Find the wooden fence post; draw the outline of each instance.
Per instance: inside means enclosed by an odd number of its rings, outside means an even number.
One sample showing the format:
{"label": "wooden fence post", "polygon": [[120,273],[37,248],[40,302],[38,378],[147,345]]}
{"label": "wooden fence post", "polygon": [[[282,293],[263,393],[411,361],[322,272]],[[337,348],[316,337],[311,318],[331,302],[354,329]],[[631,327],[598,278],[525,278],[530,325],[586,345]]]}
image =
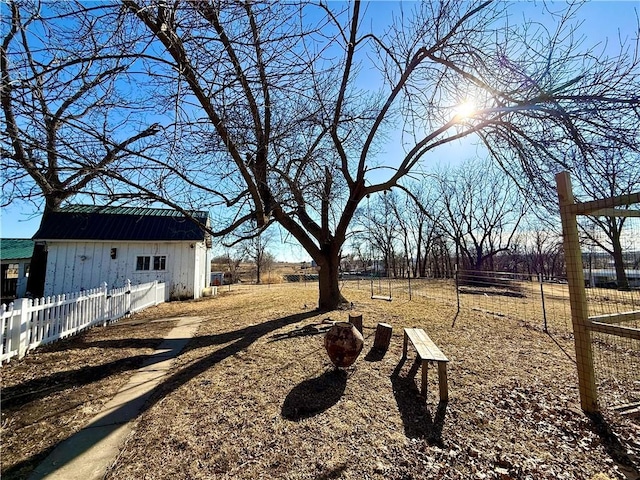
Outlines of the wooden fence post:
{"label": "wooden fence post", "polygon": [[570,299],[571,314],[573,327],[581,405],[582,409],[586,412],[598,412],[597,393],[589,325],[587,298],[584,287],[584,275],[575,208],[575,201],[572,190],[571,179],[568,172],[560,172],[555,176],[559,201],[563,235],[563,242]]}

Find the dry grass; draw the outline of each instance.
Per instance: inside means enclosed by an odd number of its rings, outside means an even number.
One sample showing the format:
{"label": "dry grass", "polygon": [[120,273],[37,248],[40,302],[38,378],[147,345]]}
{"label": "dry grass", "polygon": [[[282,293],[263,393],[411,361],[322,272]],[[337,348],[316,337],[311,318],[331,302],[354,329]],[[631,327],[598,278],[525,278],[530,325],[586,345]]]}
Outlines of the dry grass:
{"label": "dry grass", "polygon": [[[126,379],[137,361],[176,323],[167,319],[178,314],[205,318],[198,333],[178,359],[173,373],[151,398],[108,476],[113,479],[204,478],[312,478],[591,479],[599,473],[614,479],[637,479],[639,424],[607,413],[605,419],[588,419],[579,409],[571,338],[549,336],[527,324],[463,309],[453,324],[455,310],[426,300],[382,302],[371,301],[366,291],[348,291],[356,310],[364,314],[365,349],[354,366],[346,371],[335,371],[323,350],[322,319],[347,320],[347,310],[319,314],[311,309],[318,296],[313,284],[222,288],[220,296],[202,301],[164,304],[107,329],[96,329],[2,368],[2,387],[12,401],[10,409],[3,406],[3,478],[22,478],[51,447],[81,426]],[[430,369],[428,402],[418,396],[419,378],[412,351],[407,361],[401,361],[402,327],[423,327],[449,358],[449,403],[438,405],[436,368]],[[395,328],[391,346],[383,359],[369,354],[377,322],[389,323]],[[97,380],[72,381],[79,366],[101,366]],[[57,404],[71,406],[66,411],[54,408]],[[45,389],[61,378],[53,392]],[[112,370],[112,364],[127,366]]]}

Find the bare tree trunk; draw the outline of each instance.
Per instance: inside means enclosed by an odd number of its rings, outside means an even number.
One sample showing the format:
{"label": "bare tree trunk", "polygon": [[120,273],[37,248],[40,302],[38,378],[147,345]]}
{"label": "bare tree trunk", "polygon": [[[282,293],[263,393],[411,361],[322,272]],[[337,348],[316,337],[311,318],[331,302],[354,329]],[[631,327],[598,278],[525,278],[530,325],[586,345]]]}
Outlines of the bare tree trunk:
{"label": "bare tree trunk", "polygon": [[340,292],[339,283],[339,258],[338,249],[327,248],[323,250],[324,256],[317,262],[319,267],[319,299],[318,306],[319,310],[324,311],[333,310],[337,308],[342,304],[347,302]]}
{"label": "bare tree trunk", "polygon": [[44,296],[44,288],[46,276],[46,269],[48,257],[47,246],[43,243],[35,243],[33,251],[29,271],[29,275],[26,288],[28,296],[35,298],[39,298]]}
{"label": "bare tree trunk", "polygon": [[611,237],[613,249],[613,256],[616,273],[617,282],[617,286],[619,290],[629,290],[629,285],[624,266],[624,260],[620,238],[620,233],[617,229]]}
{"label": "bare tree trunk", "polygon": [[257,262],[256,267],[256,284],[260,284],[261,282],[261,269],[260,262]]}
{"label": "bare tree trunk", "polygon": [[[44,289],[46,277],[46,271],[48,256],[47,246],[43,243],[35,243],[30,264],[26,290],[30,297],[35,298],[39,298],[44,296]],[[61,205],[64,198],[58,198],[46,197],[44,210],[41,221],[42,226],[50,214],[55,211]]]}

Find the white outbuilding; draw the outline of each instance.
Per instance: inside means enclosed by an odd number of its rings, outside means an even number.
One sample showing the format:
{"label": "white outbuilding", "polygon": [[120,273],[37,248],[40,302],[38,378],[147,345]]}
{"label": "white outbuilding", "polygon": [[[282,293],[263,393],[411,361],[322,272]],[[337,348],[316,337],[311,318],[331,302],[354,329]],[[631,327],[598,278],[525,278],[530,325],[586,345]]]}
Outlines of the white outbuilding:
{"label": "white outbuilding", "polygon": [[165,282],[165,299],[200,298],[204,289],[208,287],[211,258],[211,238],[206,229],[209,225],[208,213],[199,211],[189,212],[189,216],[173,210],[153,208],[70,205],[47,215],[32,240],[46,247],[47,262],[44,292],[45,296],[85,290],[101,286],[105,281],[110,288],[123,286],[129,279],[133,285],[155,281]]}

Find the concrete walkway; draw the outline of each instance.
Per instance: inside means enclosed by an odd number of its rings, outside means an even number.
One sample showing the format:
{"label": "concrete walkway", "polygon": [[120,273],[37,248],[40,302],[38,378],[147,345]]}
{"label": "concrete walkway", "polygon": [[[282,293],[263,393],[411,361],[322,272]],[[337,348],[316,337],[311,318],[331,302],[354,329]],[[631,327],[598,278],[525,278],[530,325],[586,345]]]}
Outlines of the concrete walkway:
{"label": "concrete walkway", "polygon": [[92,419],[86,427],[57,446],[47,458],[34,470],[29,479],[76,480],[85,480],[102,479],[108,468],[118,456],[121,447],[133,428],[133,421],[154,389],[172,368],[175,358],[195,334],[202,320],[200,317],[185,317],[180,319],[177,325],[170,331],[156,351],[145,360],[144,364],[105,406],[102,412]]}

